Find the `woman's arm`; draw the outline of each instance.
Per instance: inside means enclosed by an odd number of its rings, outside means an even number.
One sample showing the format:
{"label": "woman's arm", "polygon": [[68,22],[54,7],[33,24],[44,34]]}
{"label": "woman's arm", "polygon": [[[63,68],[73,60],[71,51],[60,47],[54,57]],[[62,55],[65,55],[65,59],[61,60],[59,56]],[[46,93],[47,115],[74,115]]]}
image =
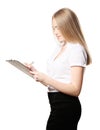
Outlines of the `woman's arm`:
{"label": "woman's arm", "polygon": [[31,72],[34,76],[35,80],[43,84],[52,86],[53,87],[59,91],[64,93],[67,94],[74,96],[78,96],[80,93],[82,85],[84,72],[84,67],[78,66],[74,66],[72,67],[71,68],[71,82],[69,83],[63,83],[54,79],[43,73],[37,71],[33,71]]}

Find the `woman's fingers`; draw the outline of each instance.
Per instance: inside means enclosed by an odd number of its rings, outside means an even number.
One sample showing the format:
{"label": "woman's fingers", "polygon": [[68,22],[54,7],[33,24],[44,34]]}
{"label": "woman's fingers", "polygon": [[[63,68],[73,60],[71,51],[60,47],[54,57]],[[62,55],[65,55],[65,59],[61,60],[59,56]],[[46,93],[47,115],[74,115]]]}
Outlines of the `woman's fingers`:
{"label": "woman's fingers", "polygon": [[30,71],[31,75],[32,74],[35,81],[39,81],[38,76],[38,72],[36,71]]}
{"label": "woman's fingers", "polygon": [[33,65],[32,67],[33,62],[29,64],[28,63],[24,63],[24,65],[28,68],[33,71],[37,71],[36,70],[34,67]]}
{"label": "woman's fingers", "polygon": [[25,66],[29,68],[31,67],[30,64],[26,63],[24,63]]}

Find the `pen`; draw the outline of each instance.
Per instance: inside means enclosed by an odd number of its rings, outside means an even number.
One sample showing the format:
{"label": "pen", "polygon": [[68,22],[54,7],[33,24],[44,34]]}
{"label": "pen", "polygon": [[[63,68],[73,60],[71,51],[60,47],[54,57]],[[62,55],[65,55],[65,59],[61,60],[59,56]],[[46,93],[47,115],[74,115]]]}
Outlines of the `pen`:
{"label": "pen", "polygon": [[30,64],[30,65],[34,64],[33,60]]}

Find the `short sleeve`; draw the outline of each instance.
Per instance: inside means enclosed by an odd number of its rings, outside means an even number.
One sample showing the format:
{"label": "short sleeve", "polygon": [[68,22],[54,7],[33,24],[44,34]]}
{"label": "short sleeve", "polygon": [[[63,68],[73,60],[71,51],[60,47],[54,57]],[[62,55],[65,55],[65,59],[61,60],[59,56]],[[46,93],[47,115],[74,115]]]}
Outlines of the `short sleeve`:
{"label": "short sleeve", "polygon": [[85,50],[82,46],[78,46],[74,48],[73,47],[70,53],[69,60],[70,67],[71,66],[79,66],[86,67],[87,61],[87,55]]}

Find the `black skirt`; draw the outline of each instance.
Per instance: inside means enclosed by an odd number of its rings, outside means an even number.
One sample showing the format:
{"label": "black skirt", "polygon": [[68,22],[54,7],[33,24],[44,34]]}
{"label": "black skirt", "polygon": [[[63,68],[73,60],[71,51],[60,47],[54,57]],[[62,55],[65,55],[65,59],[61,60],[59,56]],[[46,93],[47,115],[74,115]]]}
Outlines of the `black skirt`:
{"label": "black skirt", "polygon": [[50,115],[48,120],[47,123],[46,130],[77,130],[77,126],[81,115],[81,105],[78,97],[76,97],[64,94],[60,92],[48,92],[48,96],[51,109]]}

